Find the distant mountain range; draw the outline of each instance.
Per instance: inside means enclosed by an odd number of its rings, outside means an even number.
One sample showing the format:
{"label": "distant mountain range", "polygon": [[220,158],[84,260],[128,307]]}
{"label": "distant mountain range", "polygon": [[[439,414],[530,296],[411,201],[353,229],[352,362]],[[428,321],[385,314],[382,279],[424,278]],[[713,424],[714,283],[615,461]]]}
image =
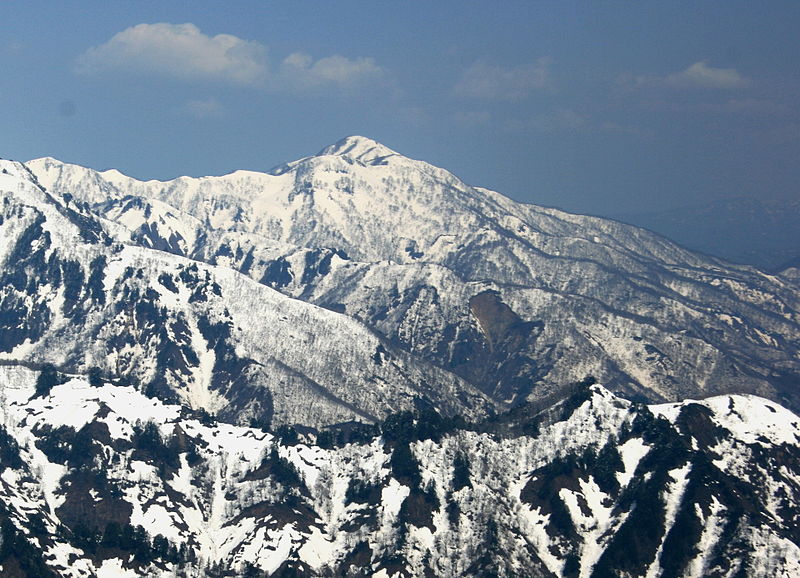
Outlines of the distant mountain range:
{"label": "distant mountain range", "polygon": [[744,198],[733,198],[700,205],[655,212],[626,213],[611,216],[625,222],[644,227],[676,241],[688,248],[727,259],[733,262],[751,264],[770,272],[778,272],[800,262],[800,199],[785,201]]}
{"label": "distant mountain range", "polygon": [[0,499],[0,567],[10,576],[224,576],[233,575],[519,576],[792,575],[800,566],[797,528],[800,385],[800,286],[791,271],[778,275],[691,251],[643,228],[513,201],[363,137],[349,137],[313,155],[263,173],[242,170],[223,176],[147,182],[44,158],[24,163],[0,160]]}

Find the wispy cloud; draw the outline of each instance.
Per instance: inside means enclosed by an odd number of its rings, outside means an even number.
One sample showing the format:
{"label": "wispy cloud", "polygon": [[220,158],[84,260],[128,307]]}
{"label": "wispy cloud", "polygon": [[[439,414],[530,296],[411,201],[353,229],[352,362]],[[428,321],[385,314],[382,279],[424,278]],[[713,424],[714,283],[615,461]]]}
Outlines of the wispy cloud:
{"label": "wispy cloud", "polygon": [[276,83],[276,87],[300,92],[327,87],[337,87],[341,89],[350,89],[378,83],[385,77],[385,71],[375,63],[374,59],[363,57],[351,59],[338,55],[321,58],[315,61],[309,54],[298,52],[289,55],[284,59],[276,76],[272,81]]}
{"label": "wispy cloud", "polygon": [[234,82],[242,84],[257,84],[265,79],[267,72],[267,49],[257,42],[244,40],[230,34],[220,34],[212,37],[202,33],[193,23],[181,24],[156,23],[136,25],[118,33],[105,43],[89,49],[78,58],[76,65],[78,71],[87,74],[97,74],[115,70],[134,71],[142,73],[155,73],[179,78]]}
{"label": "wispy cloud", "polygon": [[536,132],[549,133],[560,132],[573,133],[591,128],[590,117],[586,115],[567,108],[558,108],[553,110],[540,113],[524,119],[512,119],[505,122],[505,129],[512,131],[525,131],[532,130]]}
{"label": "wispy cloud", "polygon": [[352,59],[339,55],[326,56],[315,60],[305,53],[297,52],[287,56],[275,70],[270,68],[267,47],[257,42],[242,39],[230,34],[206,35],[194,23],[178,24],[159,23],[136,25],[120,32],[103,44],[91,48],[77,58],[75,70],[84,74],[97,75],[117,71],[160,75],[179,79],[210,81],[255,86],[269,91],[297,93],[312,92],[320,88],[346,90],[378,81],[386,76],[385,71],[371,58],[361,57]]}
{"label": "wispy cloud", "polygon": [[664,76],[641,76],[635,77],[635,84],[639,86],[645,86],[666,87],[680,89],[697,89],[730,90],[745,88],[750,84],[750,80],[733,68],[717,68],[710,66],[703,60],[690,65],[684,70]]}
{"label": "wispy cloud", "polygon": [[471,110],[469,111],[458,111],[453,114],[453,120],[459,125],[469,127],[473,127],[492,124],[492,116],[488,111],[482,110]]}
{"label": "wispy cloud", "polygon": [[504,67],[493,65],[481,60],[474,63],[464,71],[454,88],[456,95],[466,98],[489,100],[511,101],[524,99],[534,92],[550,88],[552,84],[550,76],[550,58],[540,58],[534,63],[522,66],[512,67]]}
{"label": "wispy cloud", "polygon": [[577,111],[571,108],[559,107],[551,110],[543,111],[530,116],[507,119],[499,125],[506,131],[514,133],[544,134],[551,135],[565,135],[610,134],[641,138],[652,138],[652,133],[635,125],[608,120],[604,120],[586,112]]}
{"label": "wispy cloud", "polygon": [[733,98],[712,100],[690,101],[675,99],[667,99],[661,98],[643,103],[646,109],[682,113],[697,113],[721,115],[734,115],[744,117],[774,118],[775,119],[797,117],[792,108],[781,102],[768,98]]}
{"label": "wispy cloud", "polygon": [[215,98],[211,97],[206,99],[196,100],[191,100],[185,103],[184,107],[184,111],[191,116],[201,119],[216,118],[224,116],[225,112],[225,107]]}

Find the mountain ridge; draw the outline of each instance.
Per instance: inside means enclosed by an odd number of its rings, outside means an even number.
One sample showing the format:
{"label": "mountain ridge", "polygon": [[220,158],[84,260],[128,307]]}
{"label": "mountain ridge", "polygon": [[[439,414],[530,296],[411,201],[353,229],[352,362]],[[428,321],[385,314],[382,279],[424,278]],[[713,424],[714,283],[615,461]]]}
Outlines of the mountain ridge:
{"label": "mountain ridge", "polygon": [[[204,261],[226,265],[284,293],[353,316],[393,343],[465,378],[500,401],[515,403],[592,374],[629,395],[658,400],[738,389],[766,395],[797,408],[799,299],[795,286],[772,275],[691,252],[649,232],[617,222],[518,203],[487,189],[470,187],[445,170],[407,158],[364,137],[348,137],[313,156],[289,163],[273,174],[249,173],[199,179],[183,178],[168,183],[103,180],[101,173],[49,161],[28,163],[46,187],[57,192],[73,191],[99,214],[127,224],[136,241]],[[485,291],[494,292],[532,333],[513,332],[491,345],[469,305],[470,299]],[[134,198],[160,216],[156,202],[173,207],[174,226],[166,216],[149,218],[122,207]],[[487,375],[480,367],[500,367],[496,375]],[[567,364],[575,356],[590,363]],[[689,372],[680,360],[692,360]],[[576,313],[566,317],[559,308]]]}
{"label": "mountain ridge", "polygon": [[24,164],[0,160],[0,571],[13,576],[215,578],[226,576],[497,576],[585,578],[592,576],[788,576],[800,573],[800,290],[791,280],[690,252],[657,235],[616,222],[518,203],[361,137],[350,137],[272,172],[146,182],[44,159]]}
{"label": "mountain ridge", "polygon": [[[215,413],[223,410],[231,421],[262,420],[320,426],[352,419],[378,420],[384,411],[412,407],[416,398],[429,400],[447,413],[483,411],[492,404],[460,379],[394,348],[357,320],[283,295],[230,269],[206,264],[105,237],[102,243],[86,241],[87,222],[103,234],[102,224],[61,204],[25,177],[22,165],[7,165],[18,173],[3,175],[17,190],[4,192],[5,217],[1,225],[8,241],[0,257],[7,267],[0,302],[4,332],[1,350],[5,358],[24,358],[85,371],[94,366],[106,374],[133,380],[142,387],[155,388],[168,398],[177,394],[196,407]],[[310,405],[292,402],[298,395],[317,402]],[[304,345],[313,348],[313,356],[298,349]],[[435,394],[443,387],[452,389],[447,395]],[[363,389],[363,383],[376,383],[374,388]]]}

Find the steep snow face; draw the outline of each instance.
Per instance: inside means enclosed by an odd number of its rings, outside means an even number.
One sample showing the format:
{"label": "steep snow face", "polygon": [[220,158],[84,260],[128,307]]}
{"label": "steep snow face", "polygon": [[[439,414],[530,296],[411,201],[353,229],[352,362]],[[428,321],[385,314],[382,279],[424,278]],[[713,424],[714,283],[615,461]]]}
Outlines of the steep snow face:
{"label": "steep snow face", "polygon": [[251,419],[316,426],[353,420],[374,421],[388,412],[411,408],[418,402],[433,404],[444,412],[480,416],[492,405],[483,395],[461,379],[391,346],[362,324],[346,316],[287,297],[227,267],[215,267],[159,251],[117,243],[95,219],[79,213],[38,188],[21,165],[9,164],[8,175],[0,182],[3,206],[0,287],[0,356],[5,359],[52,363],[81,372],[96,366],[102,375],[136,383],[169,399],[178,398],[191,407],[207,411],[233,421],[247,422]]}
{"label": "steep snow face", "polygon": [[124,197],[106,201],[99,212],[106,218],[122,225],[133,234],[134,239],[142,246],[170,252],[176,254],[190,256],[204,234],[203,224],[195,218],[180,212],[165,203],[155,200],[146,200],[139,197]]}
{"label": "steep snow face", "polygon": [[[608,220],[517,203],[495,192],[465,184],[447,171],[403,156],[368,138],[350,137],[313,155],[265,173],[238,171],[227,176],[140,182],[114,171],[102,173],[44,158],[27,164],[49,190],[83,199],[99,214],[128,226],[138,243],[235,269],[288,295],[352,316],[406,351],[459,375],[501,404],[537,398],[591,373],[625,394],[659,402],[734,390],[758,393],[800,409],[800,292],[790,280],[692,253],[646,231]],[[121,210],[127,198],[147,206],[163,203],[164,210]],[[166,224],[165,210],[175,217]]]}
{"label": "steep snow face", "polygon": [[[39,564],[61,576],[212,576],[219,566],[239,574],[293,572],[306,576],[361,574],[419,576],[560,576],[625,575],[631,576],[796,575],[800,568],[799,504],[800,418],[771,402],[746,395],[648,408],[619,399],[600,386],[581,388],[563,402],[544,408],[525,407],[472,431],[431,429],[431,422],[407,421],[402,428],[386,426],[384,437],[327,449],[301,444],[287,445],[262,430],[215,423],[186,409],[144,396],[132,388],[100,383],[95,388],[82,378],[66,376],[44,386],[37,372],[18,366],[0,366],[0,438],[0,516],[5,540],[16,535],[15,549],[3,563],[13,564],[28,544],[28,564]],[[747,419],[745,410],[762,419]]]}

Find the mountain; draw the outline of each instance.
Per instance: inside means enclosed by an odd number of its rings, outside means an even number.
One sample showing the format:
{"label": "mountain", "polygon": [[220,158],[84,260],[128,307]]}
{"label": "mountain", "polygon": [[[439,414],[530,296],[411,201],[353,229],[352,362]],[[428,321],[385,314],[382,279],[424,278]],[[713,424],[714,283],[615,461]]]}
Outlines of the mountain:
{"label": "mountain", "polygon": [[800,289],[790,267],[778,275],[691,252],[657,235],[622,223],[518,203],[365,138],[350,137],[311,156],[263,173],[240,171],[224,176],[140,182],[113,170],[100,172],[46,158],[24,164],[0,159],[0,574],[13,577],[446,576],[791,576],[800,573]]}
{"label": "mountain", "polygon": [[299,423],[313,428],[348,421],[374,422],[387,413],[426,404],[446,413],[478,417],[493,409],[493,403],[465,381],[399,349],[356,320],[286,296],[231,269],[218,267],[128,243],[117,224],[99,221],[95,216],[44,191],[22,164],[1,160],[0,191],[2,202],[0,225],[0,359],[52,364],[77,373],[93,372],[125,382],[234,422],[272,424]]}
{"label": "mountain", "polygon": [[250,428],[222,424],[182,407],[146,397],[135,389],[49,371],[41,373],[16,365],[0,366],[0,537],[0,560],[3,576],[344,576],[369,574],[375,576],[791,576],[800,573],[800,418],[771,402],[752,396],[729,395],[698,401],[647,406],[620,399],[599,385],[582,385],[555,405],[526,405],[472,427],[435,424],[415,413],[395,414],[382,425],[383,436],[322,448]]}
{"label": "mountain", "polygon": [[779,273],[783,278],[796,282],[800,281],[800,257],[799,257],[785,264],[785,266]]}
{"label": "mountain", "polygon": [[464,387],[473,386],[500,408],[549,396],[568,384],[593,375],[614,391],[634,399],[668,401],[735,391],[759,394],[795,409],[800,408],[800,325],[798,288],[790,279],[694,253],[648,231],[609,220],[517,203],[495,192],[465,184],[447,171],[403,156],[367,138],[350,137],[315,154],[264,173],[240,171],[224,176],[141,182],[113,170],[100,172],[46,158],[27,163],[42,185],[55,196],[128,232],[128,243],[164,251],[243,274],[288,296],[341,314],[367,327],[387,345],[443,370]]}
{"label": "mountain", "polygon": [[665,210],[611,215],[621,221],[638,225],[666,236],[693,250],[701,251],[739,263],[749,263],[770,272],[776,272],[787,267],[791,261],[800,259],[800,200],[761,200],[753,198],[732,198],[699,205]]}

